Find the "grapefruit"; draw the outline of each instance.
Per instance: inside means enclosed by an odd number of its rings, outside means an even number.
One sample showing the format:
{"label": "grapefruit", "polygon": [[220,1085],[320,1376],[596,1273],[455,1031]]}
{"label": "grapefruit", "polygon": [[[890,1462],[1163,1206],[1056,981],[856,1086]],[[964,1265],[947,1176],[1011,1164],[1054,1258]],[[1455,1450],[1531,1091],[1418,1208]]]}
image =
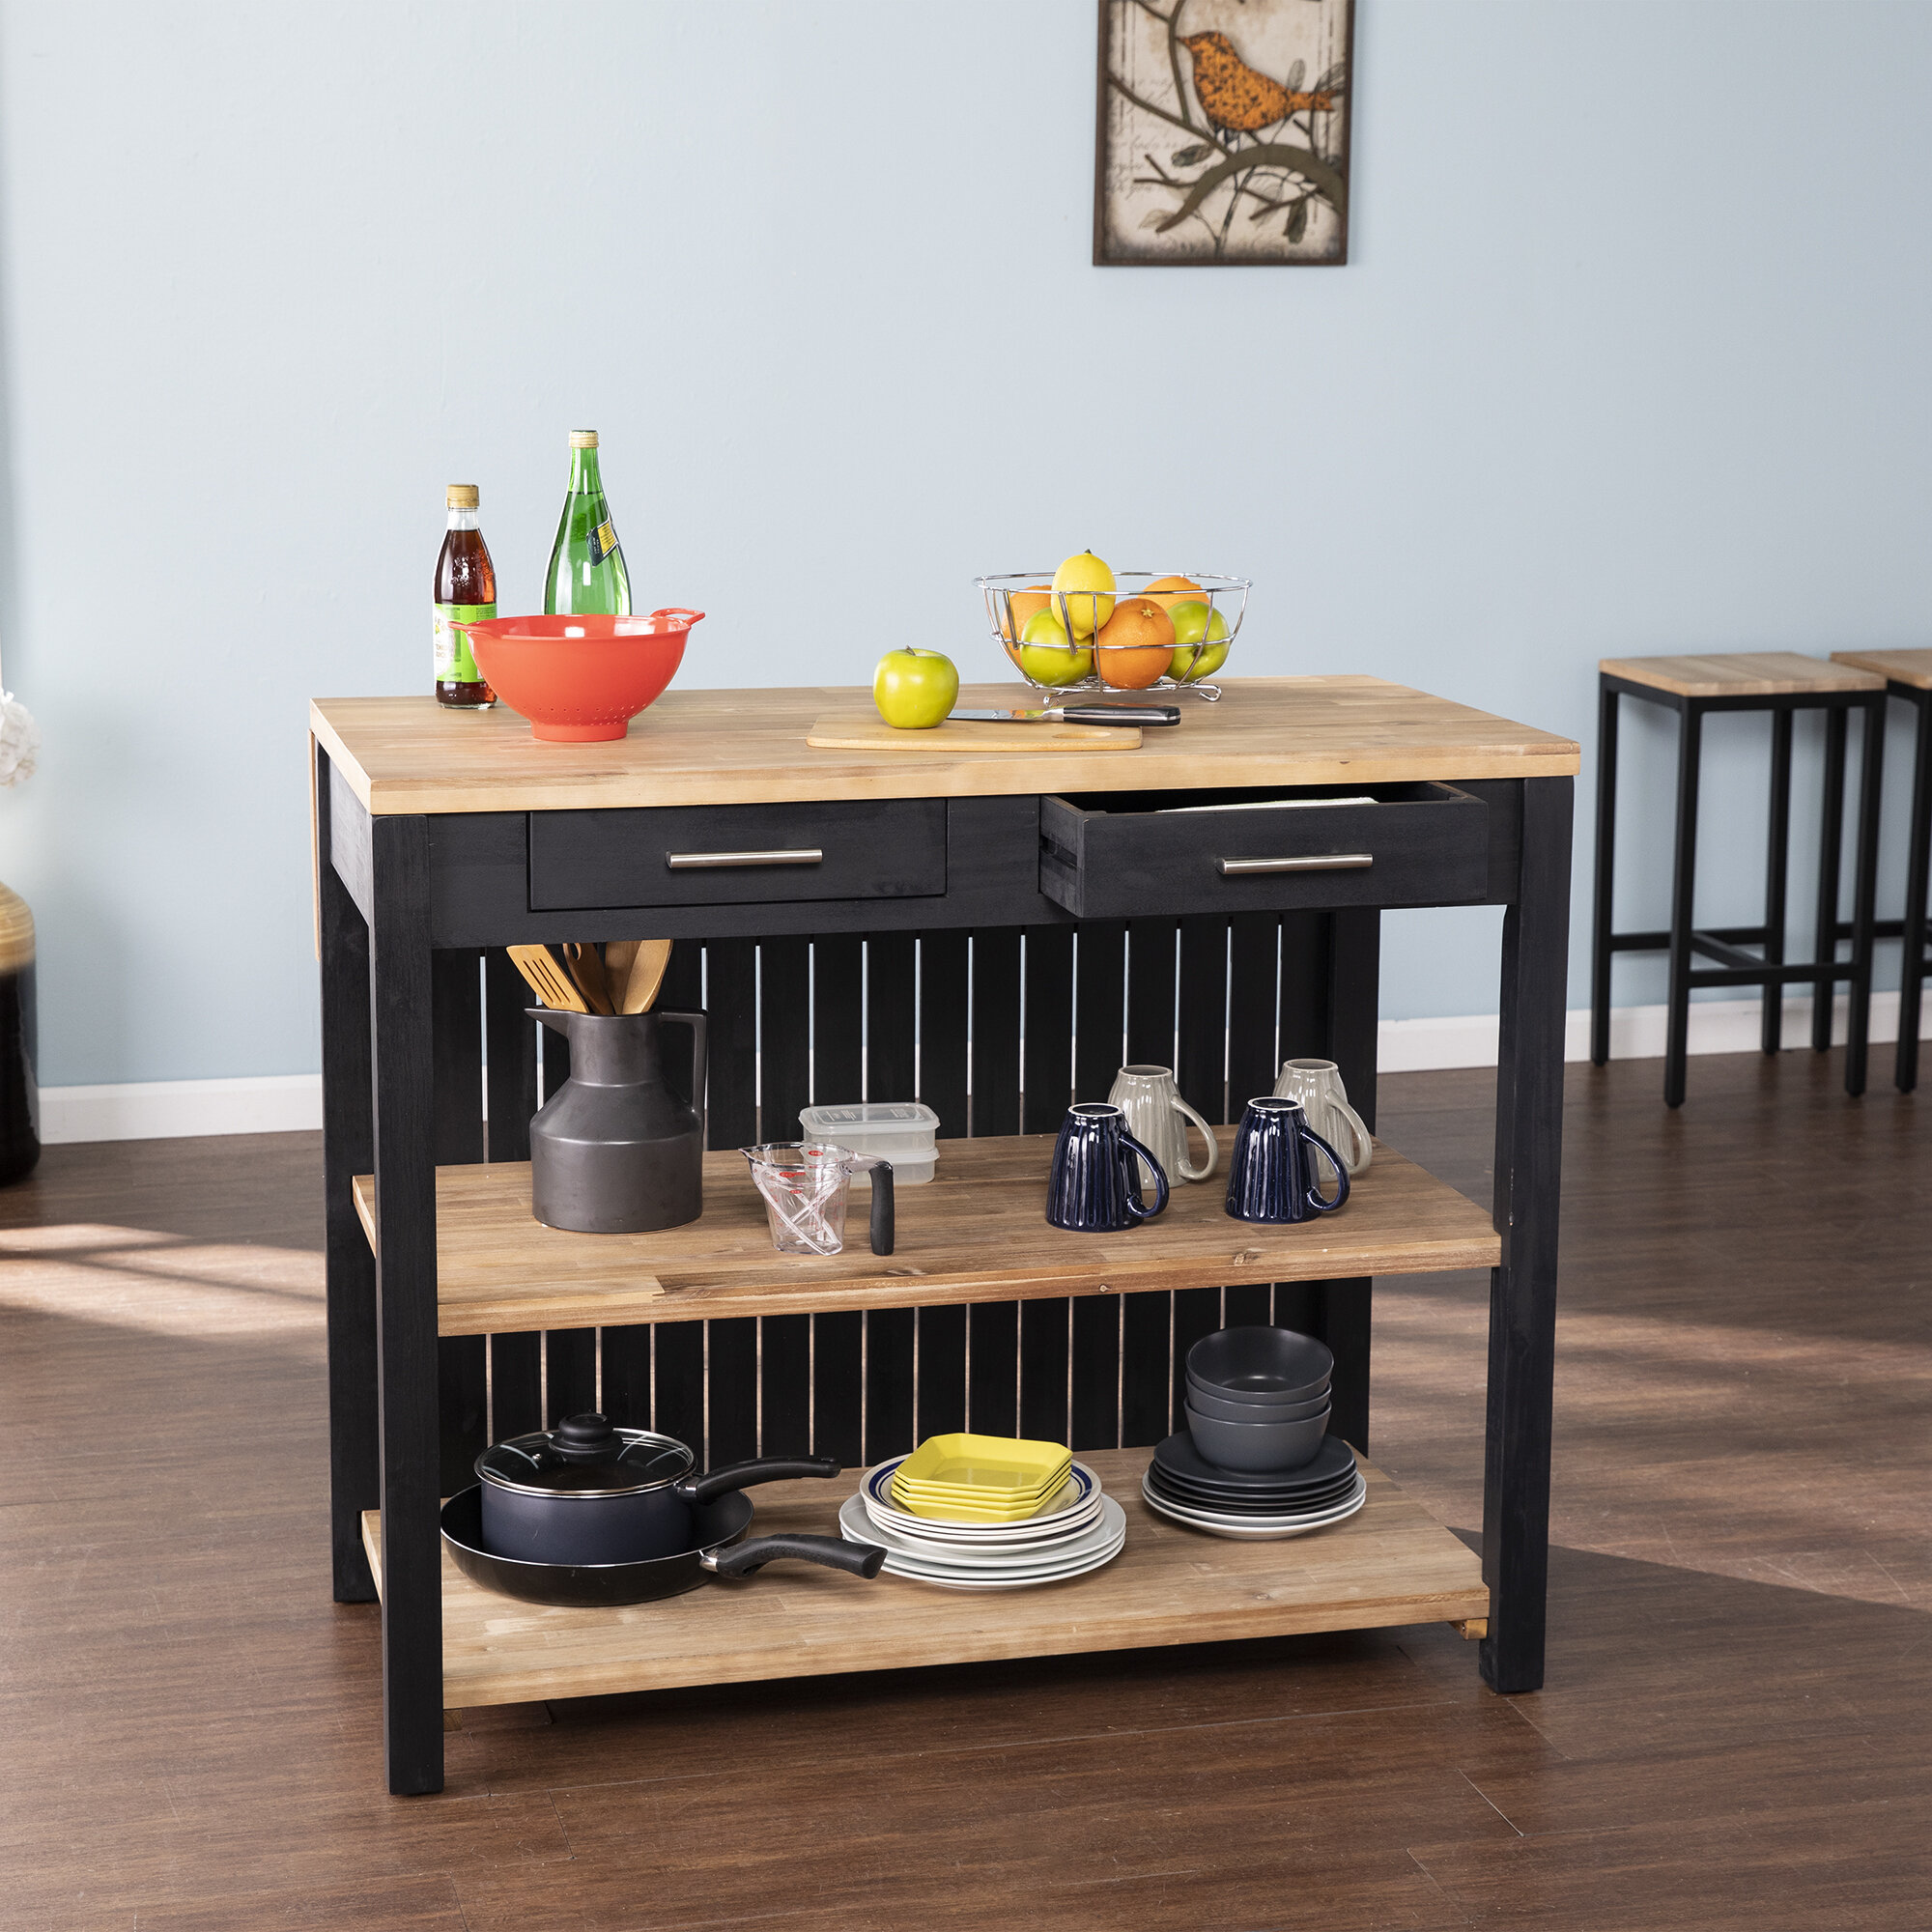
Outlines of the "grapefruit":
{"label": "grapefruit", "polygon": [[1095,657],[1100,675],[1109,686],[1121,689],[1144,689],[1153,684],[1168,668],[1175,649],[1175,628],[1165,610],[1151,598],[1137,597],[1122,600],[1095,639]]}

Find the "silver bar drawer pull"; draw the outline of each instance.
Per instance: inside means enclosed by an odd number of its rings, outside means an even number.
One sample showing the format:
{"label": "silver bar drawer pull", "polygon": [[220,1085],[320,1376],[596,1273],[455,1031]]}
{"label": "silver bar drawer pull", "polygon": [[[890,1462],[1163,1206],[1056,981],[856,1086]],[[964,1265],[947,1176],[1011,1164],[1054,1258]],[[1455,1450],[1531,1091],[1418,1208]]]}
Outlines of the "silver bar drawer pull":
{"label": "silver bar drawer pull", "polygon": [[1276,858],[1223,858],[1217,861],[1218,871],[1224,876],[1238,876],[1251,874],[1362,869],[1370,868],[1374,862],[1372,853],[1352,853]]}
{"label": "silver bar drawer pull", "polygon": [[763,850],[689,853],[667,854],[667,867],[672,870],[780,866],[806,866],[822,864],[824,855],[821,848],[782,848]]}

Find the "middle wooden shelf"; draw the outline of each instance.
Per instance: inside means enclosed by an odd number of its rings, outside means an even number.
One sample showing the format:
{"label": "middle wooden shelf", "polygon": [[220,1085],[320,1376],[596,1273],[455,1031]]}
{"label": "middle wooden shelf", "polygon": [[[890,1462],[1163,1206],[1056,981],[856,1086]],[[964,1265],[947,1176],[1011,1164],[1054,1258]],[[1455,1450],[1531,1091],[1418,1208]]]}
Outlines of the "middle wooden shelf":
{"label": "middle wooden shelf", "polygon": [[[1073,1235],[1047,1226],[1043,1207],[1052,1135],[943,1140],[934,1180],[898,1190],[896,1252],[878,1258],[867,1250],[864,1195],[856,1202],[845,1250],[832,1257],[782,1256],[772,1248],[764,1207],[737,1151],[706,1154],[703,1216],[682,1227],[637,1236],[595,1236],[549,1229],[532,1218],[526,1162],[440,1167],[436,1173],[439,1333],[458,1335],[1033,1298],[1486,1268],[1499,1263],[1499,1240],[1484,1209],[1381,1144],[1341,1212],[1288,1227],[1258,1226],[1229,1218],[1220,1182],[1176,1183],[1167,1211],[1140,1227],[1118,1235]],[[374,1245],[374,1180],[355,1179],[356,1211]],[[1224,1169],[1235,1129],[1220,1128]]]}

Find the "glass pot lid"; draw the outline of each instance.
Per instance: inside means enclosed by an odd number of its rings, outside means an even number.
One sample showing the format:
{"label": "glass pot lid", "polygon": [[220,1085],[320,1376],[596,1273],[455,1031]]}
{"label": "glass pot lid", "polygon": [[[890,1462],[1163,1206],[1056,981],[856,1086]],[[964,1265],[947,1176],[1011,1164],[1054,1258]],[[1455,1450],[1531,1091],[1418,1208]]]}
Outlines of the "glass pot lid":
{"label": "glass pot lid", "polygon": [[652,1432],[612,1426],[601,1413],[586,1413],[564,1418],[554,1430],[534,1432],[495,1444],[478,1456],[474,1467],[479,1478],[499,1488],[536,1494],[622,1495],[667,1487],[692,1472],[695,1454],[683,1441]]}

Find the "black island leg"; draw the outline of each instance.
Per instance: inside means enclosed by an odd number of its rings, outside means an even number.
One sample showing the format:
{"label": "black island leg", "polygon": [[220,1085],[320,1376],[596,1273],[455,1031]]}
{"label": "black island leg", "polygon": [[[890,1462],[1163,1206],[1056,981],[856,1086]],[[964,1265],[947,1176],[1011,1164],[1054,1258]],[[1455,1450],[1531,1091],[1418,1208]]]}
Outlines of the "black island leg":
{"label": "black island leg", "polygon": [[434,1792],[442,1788],[442,1699],[434,1137],[435,1124],[428,831],[420,816],[374,818],[369,997],[374,1093],[373,1152],[377,1190],[376,1283],[383,1558],[384,1744],[389,1791],[399,1795]]}
{"label": "black island leg", "polygon": [[1524,1692],[1541,1687],[1544,1671],[1573,792],[1569,779],[1524,780],[1520,893],[1506,914],[1503,936],[1494,1213],[1503,1258],[1492,1275],[1483,1542],[1484,1574],[1491,1590],[1490,1633],[1481,1645],[1482,1674],[1499,1693]]}
{"label": "black island leg", "polygon": [[361,915],[332,862],[332,821],[328,755],[318,746],[315,760],[319,935],[321,958],[327,1305],[333,1598],[339,1603],[368,1603],[377,1595],[361,1538],[360,1514],[378,1504],[376,1320],[375,1261],[353,1202],[353,1177],[372,1170],[368,931]]}
{"label": "black island leg", "polygon": [[1895,1055],[1895,1085],[1900,1092],[1914,1092],[1918,1083],[1919,1021],[1925,965],[1928,858],[1932,856],[1932,693],[1912,691],[1915,713],[1915,749],[1902,941],[1897,1041]]}

